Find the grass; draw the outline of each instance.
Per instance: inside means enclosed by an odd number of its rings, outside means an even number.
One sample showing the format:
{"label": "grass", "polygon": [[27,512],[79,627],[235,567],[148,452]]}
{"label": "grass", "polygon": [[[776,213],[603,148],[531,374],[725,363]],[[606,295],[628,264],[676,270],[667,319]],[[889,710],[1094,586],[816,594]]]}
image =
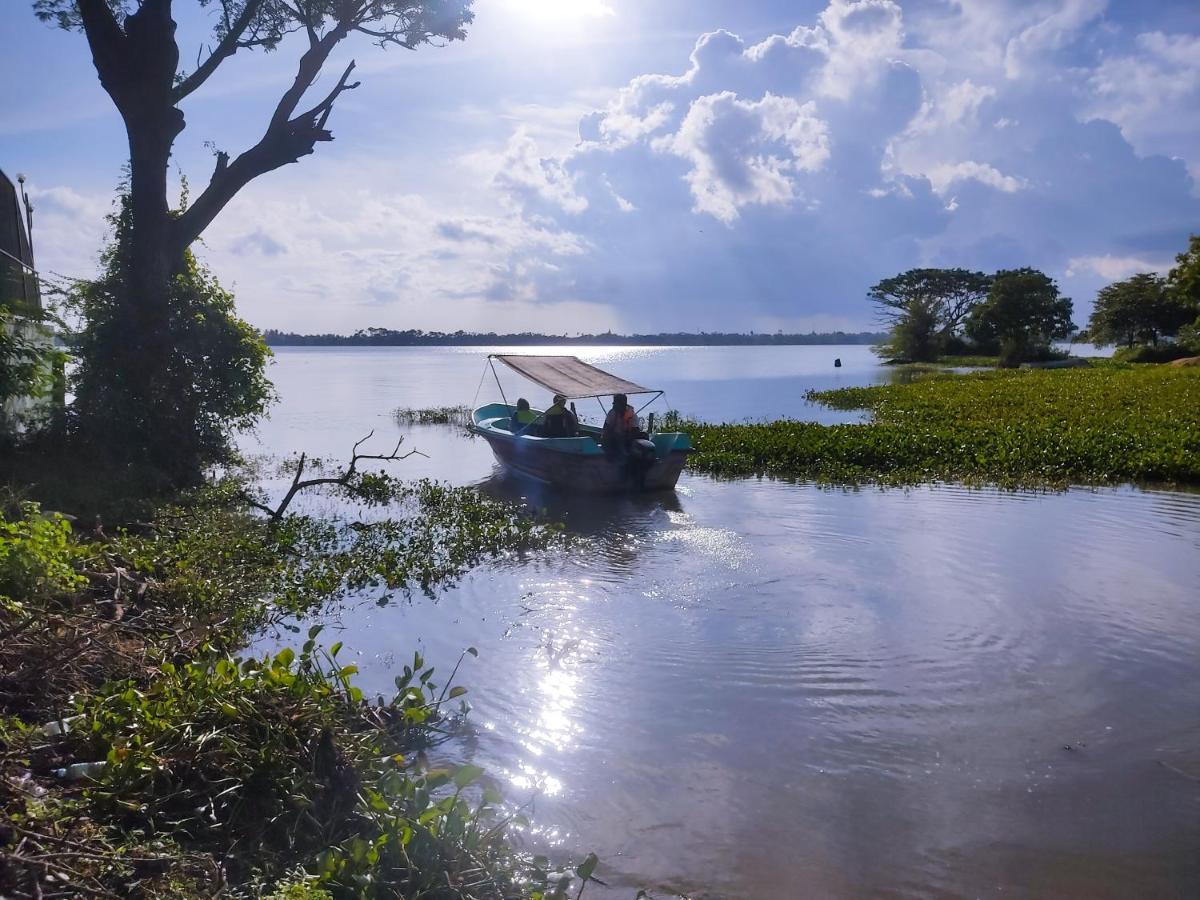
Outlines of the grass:
{"label": "grass", "polygon": [[471,422],[471,409],[466,406],[445,406],[430,408],[399,408],[394,411],[393,415],[397,423],[402,426],[415,425],[449,425],[467,427]]}
{"label": "grass", "polygon": [[841,483],[876,482],[898,484],[950,481],[1008,486],[1062,487],[1069,484],[1156,483],[1200,485],[1200,373],[1195,370],[1108,364],[1079,369],[990,371],[961,375],[944,374],[908,383],[812,393],[809,398],[838,409],[868,409],[872,415],[870,423],[828,426],[789,420],[758,424],[685,424],[698,451],[688,461],[693,470],[726,476],[777,475]]}

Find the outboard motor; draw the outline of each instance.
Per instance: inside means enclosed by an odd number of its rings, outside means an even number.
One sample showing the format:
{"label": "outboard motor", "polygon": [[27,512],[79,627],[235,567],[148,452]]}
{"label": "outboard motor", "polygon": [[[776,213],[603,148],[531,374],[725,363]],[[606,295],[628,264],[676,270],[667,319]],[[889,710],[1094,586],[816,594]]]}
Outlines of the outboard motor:
{"label": "outboard motor", "polygon": [[644,489],[646,472],[654,465],[656,457],[656,448],[652,440],[642,438],[631,441],[629,445],[629,455],[627,463],[630,474],[636,486],[640,489]]}

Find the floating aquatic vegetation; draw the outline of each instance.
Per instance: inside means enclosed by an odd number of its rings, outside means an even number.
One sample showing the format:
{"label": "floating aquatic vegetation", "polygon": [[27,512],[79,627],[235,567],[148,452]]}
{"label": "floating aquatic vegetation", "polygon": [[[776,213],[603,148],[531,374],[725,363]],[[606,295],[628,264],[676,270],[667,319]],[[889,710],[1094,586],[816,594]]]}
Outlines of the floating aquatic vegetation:
{"label": "floating aquatic vegetation", "polygon": [[1000,371],[938,376],[906,383],[810,393],[809,399],[840,409],[869,409],[871,422],[828,426],[792,420],[755,424],[683,423],[698,451],[688,460],[691,469],[729,477],[759,474],[807,478],[836,483],[877,482],[903,484],[943,481],[1043,487],[1126,482],[1200,484],[1200,373],[1186,369],[1108,364],[1076,369]]}

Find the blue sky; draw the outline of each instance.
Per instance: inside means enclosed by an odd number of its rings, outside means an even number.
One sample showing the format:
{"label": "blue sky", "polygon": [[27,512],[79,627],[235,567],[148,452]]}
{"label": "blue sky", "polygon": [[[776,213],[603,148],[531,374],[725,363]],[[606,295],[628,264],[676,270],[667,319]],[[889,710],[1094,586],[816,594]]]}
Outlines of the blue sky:
{"label": "blue sky", "polygon": [[[342,96],[330,122],[337,139],[301,162],[256,180],[212,225],[200,250],[254,325],[304,331],[347,331],[370,325],[452,330],[797,330],[872,327],[865,291],[873,281],[913,266],[1041,267],[1058,279],[1083,321],[1097,287],[1137,271],[1164,270],[1200,224],[1200,3],[1092,0],[834,0],[828,3],[617,0],[480,0],[467,42],[408,54],[347,41],[314,92],[356,58],[363,87]],[[26,173],[37,210],[35,240],[40,267],[77,276],[91,273],[126,152],[120,121],[97,82],[82,38],[37,23],[26,0],[5,0],[0,11],[3,83],[21,88],[0,110],[0,168]],[[212,146],[236,153],[255,140],[294,67],[296,49],[285,45],[273,54],[238,54],[184,106],[189,126],[177,144],[175,167],[198,191],[212,169]],[[208,24],[194,0],[175,0],[184,59],[194,58]]]}

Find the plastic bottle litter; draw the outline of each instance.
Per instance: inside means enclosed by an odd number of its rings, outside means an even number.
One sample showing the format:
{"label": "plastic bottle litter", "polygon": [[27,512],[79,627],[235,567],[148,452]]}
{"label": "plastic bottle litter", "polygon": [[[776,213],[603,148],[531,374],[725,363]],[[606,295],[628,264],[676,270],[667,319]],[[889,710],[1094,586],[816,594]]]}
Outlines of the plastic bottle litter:
{"label": "plastic bottle litter", "polygon": [[68,733],[71,729],[73,722],[82,717],[79,715],[76,715],[51,721],[43,725],[40,730],[47,737],[56,737]]}
{"label": "plastic bottle litter", "polygon": [[69,781],[77,781],[85,779],[93,779],[100,775],[107,766],[107,761],[88,762],[74,763],[67,767],[54,770],[54,776]]}

